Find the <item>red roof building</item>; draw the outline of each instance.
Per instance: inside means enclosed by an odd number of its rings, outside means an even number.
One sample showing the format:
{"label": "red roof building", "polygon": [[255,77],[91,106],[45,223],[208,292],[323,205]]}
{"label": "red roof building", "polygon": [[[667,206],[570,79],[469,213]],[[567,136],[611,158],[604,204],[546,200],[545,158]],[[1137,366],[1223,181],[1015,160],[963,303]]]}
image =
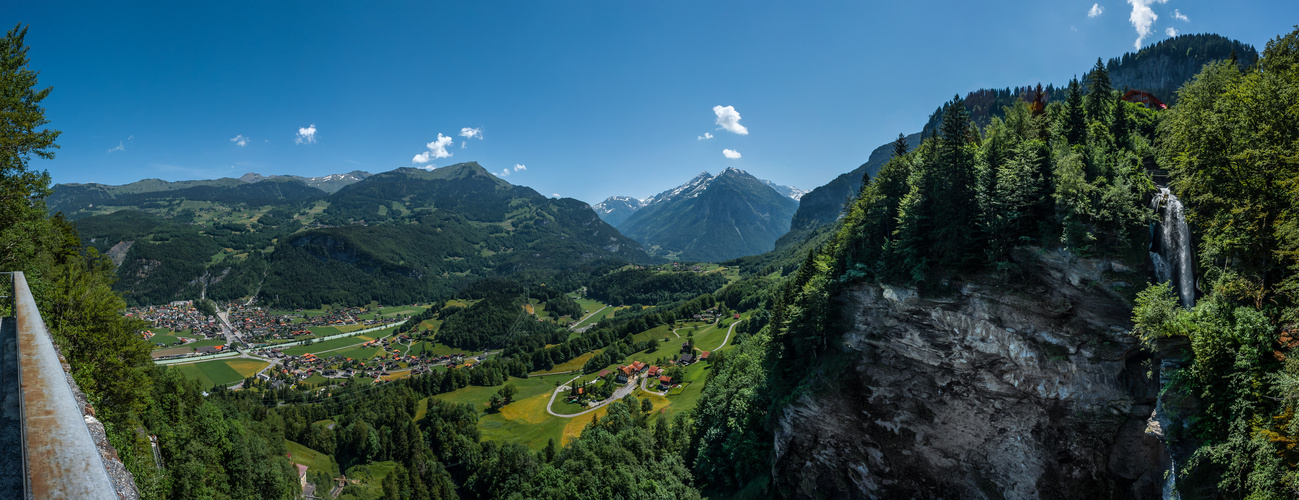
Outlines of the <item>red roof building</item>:
{"label": "red roof building", "polygon": [[650,366],[647,373],[649,377],[655,377],[659,375],[660,369],[659,367],[655,366]]}
{"label": "red roof building", "polygon": [[645,369],[647,365],[640,361],[634,361],[631,365],[632,370],[635,372],[639,372]]}
{"label": "red roof building", "polygon": [[699,359],[704,360],[708,359],[709,355],[710,355],[710,351],[702,351],[700,355],[699,354]]}
{"label": "red roof building", "polygon": [[669,376],[664,375],[659,377],[659,381],[663,384],[666,385],[670,385],[672,380]]}

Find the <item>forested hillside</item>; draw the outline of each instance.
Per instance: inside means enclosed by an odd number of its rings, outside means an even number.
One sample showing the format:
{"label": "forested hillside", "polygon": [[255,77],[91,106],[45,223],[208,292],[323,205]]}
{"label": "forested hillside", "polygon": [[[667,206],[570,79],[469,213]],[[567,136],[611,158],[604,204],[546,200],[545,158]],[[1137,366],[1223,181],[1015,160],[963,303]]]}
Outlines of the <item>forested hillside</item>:
{"label": "forested hillside", "polygon": [[[511,185],[471,162],[429,171],[407,168],[375,175],[349,184],[330,196],[297,180],[277,177],[250,183],[229,179],[210,185],[192,183],[155,186],[148,181],[116,188],[112,194],[99,185],[63,187],[66,204],[86,203],[86,210],[105,213],[77,219],[85,243],[114,258],[120,279],[116,287],[131,304],[155,304],[204,297],[227,301],[261,294],[263,302],[293,307],[317,307],[322,304],[410,303],[449,295],[481,277],[507,275],[576,288],[587,274],[612,266],[649,260],[641,247],[598,219],[588,206],[573,199],[549,199],[528,188]],[[108,197],[95,204],[91,192]]]}
{"label": "forested hillside", "polygon": [[[1196,237],[1203,298],[1186,310],[1166,285],[1107,284],[1134,301],[1135,331],[1156,357],[1171,357],[1160,402],[1166,443],[1177,467],[1173,484],[1185,498],[1286,498],[1299,491],[1292,457],[1295,365],[1289,355],[1296,308],[1292,284],[1299,269],[1294,214],[1299,165],[1293,161],[1299,137],[1299,110],[1267,104],[1299,101],[1299,33],[1271,41],[1258,65],[1248,70],[1230,62],[1209,65],[1179,92],[1178,104],[1162,114],[1119,101],[1102,63],[1086,75],[1087,91],[1075,80],[1065,90],[1065,98],[1039,111],[1019,102],[976,134],[959,97],[947,104],[937,133],[916,149],[895,155],[863,189],[827,243],[808,257],[795,275],[775,289],[770,326],[747,343],[740,363],[733,359],[716,379],[736,382],[710,385],[696,416],[695,467],[699,477],[727,477],[713,486],[725,492],[756,478],[779,496],[812,497],[854,484],[882,495],[924,496],[966,487],[961,477],[926,477],[890,483],[890,467],[876,465],[865,478],[843,472],[861,459],[821,448],[817,460],[838,464],[839,470],[807,468],[797,444],[781,433],[785,454],[773,450],[773,429],[798,424],[800,413],[828,398],[807,395],[815,387],[853,387],[852,376],[839,368],[855,352],[844,347],[843,303],[860,297],[862,284],[876,283],[900,305],[909,287],[940,302],[1004,280],[1007,285],[1029,278],[1031,254],[1016,256],[1027,245],[1062,245],[1073,255],[1142,262],[1148,242],[1146,207],[1155,186],[1142,166],[1155,160],[1170,171],[1173,190],[1184,199]],[[1047,474],[1037,486],[1067,497],[1117,494],[1101,483],[1087,481],[1085,488],[1062,486],[1069,479]],[[753,466],[754,457],[773,457],[775,467]],[[709,432],[739,422],[744,432]],[[766,418],[752,416],[754,408],[772,408]],[[886,333],[871,340],[872,347],[890,342]],[[797,475],[784,473],[796,463],[803,467]],[[1189,354],[1179,359],[1178,344]]]}
{"label": "forested hillside", "polygon": [[[1252,47],[1219,35],[1200,34],[1177,36],[1110,60],[1105,65],[1111,81],[1110,86],[1117,90],[1137,89],[1147,91],[1170,104],[1177,101],[1175,90],[1194,76],[1205,63],[1234,57],[1242,69],[1248,67],[1258,59],[1256,50]],[[854,197],[866,177],[874,177],[895,150],[894,143],[878,146],[872,151],[866,163],[805,194],[791,223],[791,232],[777,244],[782,248],[805,238],[813,228],[831,224],[844,213],[847,203]],[[1033,100],[1040,94],[1042,103],[1065,100],[1068,94],[1068,86],[1039,85],[1002,89],[981,89],[970,92],[962,99],[972,122],[980,127],[987,127],[994,117],[1001,117],[1003,109],[1021,100]],[[923,137],[935,134],[941,123],[944,111],[941,107],[932,113],[921,131],[904,135],[908,148],[915,148]]]}

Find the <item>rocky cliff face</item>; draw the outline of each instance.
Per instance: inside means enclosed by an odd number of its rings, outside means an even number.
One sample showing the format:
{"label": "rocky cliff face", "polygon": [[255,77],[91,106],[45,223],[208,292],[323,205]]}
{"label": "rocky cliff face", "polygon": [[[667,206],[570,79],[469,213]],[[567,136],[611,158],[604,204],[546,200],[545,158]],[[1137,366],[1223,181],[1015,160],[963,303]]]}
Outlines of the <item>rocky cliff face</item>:
{"label": "rocky cliff face", "polygon": [[773,486],[786,496],[837,498],[1158,498],[1169,461],[1157,437],[1146,431],[1158,394],[1158,366],[1127,333],[1130,310],[1112,289],[1126,284],[1106,278],[1141,275],[1117,262],[1080,259],[1059,252],[1036,252],[1023,258],[1030,271],[1021,280],[975,280],[942,297],[920,297],[915,290],[872,284],[859,286],[840,297],[847,327],[841,346],[847,369],[824,371],[828,389],[802,392],[776,420]]}

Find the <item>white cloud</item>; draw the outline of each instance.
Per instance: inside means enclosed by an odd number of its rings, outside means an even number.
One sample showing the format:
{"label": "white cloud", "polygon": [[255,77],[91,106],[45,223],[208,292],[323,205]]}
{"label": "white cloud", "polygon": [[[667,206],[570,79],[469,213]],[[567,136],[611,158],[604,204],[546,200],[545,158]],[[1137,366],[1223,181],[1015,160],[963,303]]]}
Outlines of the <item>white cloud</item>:
{"label": "white cloud", "polygon": [[1138,37],[1133,45],[1138,49],[1141,48],[1143,40],[1151,34],[1151,28],[1158,17],[1149,6],[1155,3],[1163,4],[1168,0],[1127,0],[1133,7],[1129,20],[1136,30]]}
{"label": "white cloud", "polygon": [[1094,18],[1102,14],[1105,9],[1095,2],[1088,12],[1088,18]]}
{"label": "white cloud", "polygon": [[552,196],[554,198],[559,198],[562,196],[558,193],[552,193],[551,197]]}
{"label": "white cloud", "polygon": [[724,149],[723,154],[726,158],[731,159],[737,159],[741,157],[741,154],[737,151],[729,149]]}
{"label": "white cloud", "polygon": [[124,143],[121,141],[119,141],[119,145],[115,147],[108,150],[107,149],[107,153],[111,153],[117,151],[124,151]]}
{"label": "white cloud", "polygon": [[507,168],[508,169],[503,169],[501,173],[497,174],[498,177],[505,177],[509,175],[511,171]]}
{"label": "white cloud", "polygon": [[526,170],[527,168],[525,165],[521,164],[516,164],[512,167],[514,171]]}
{"label": "white cloud", "polygon": [[467,141],[461,141],[460,147],[461,149],[465,149],[467,146]]}
{"label": "white cloud", "polygon": [[1173,27],[1168,27],[1165,31],[1166,35],[1169,37],[1175,37],[1178,35],[1178,31]]}
{"label": "white cloud", "polygon": [[739,123],[741,116],[732,105],[723,107],[719,105],[712,108],[717,117],[715,124],[728,131],[740,135],[748,135],[748,129]]}
{"label": "white cloud", "polygon": [[296,144],[311,144],[316,142],[316,136],[317,130],[314,124],[312,124],[304,128],[299,128],[295,141]]}
{"label": "white cloud", "polygon": [[697,137],[697,140],[706,140],[711,139],[714,137],[711,133],[707,132],[703,135]]}
{"label": "white cloud", "polygon": [[481,130],[482,129],[476,128],[463,127],[458,135],[467,139],[471,139],[476,138],[481,140],[483,137]]}
{"label": "white cloud", "polygon": [[1174,18],[1185,22],[1189,22],[1189,18],[1185,15],[1181,13],[1179,9],[1175,9],[1174,14]]}
{"label": "white cloud", "polygon": [[133,134],[129,136],[127,140],[130,141],[132,141],[134,138]]}
{"label": "white cloud", "polygon": [[433,159],[450,158],[453,154],[446,149],[454,143],[454,138],[438,133],[437,140],[426,144],[428,151],[415,155],[412,160],[413,163],[427,163]]}
{"label": "white cloud", "polygon": [[230,139],[234,144],[238,146],[243,147],[247,145],[250,139],[247,137],[240,134],[235,137]]}

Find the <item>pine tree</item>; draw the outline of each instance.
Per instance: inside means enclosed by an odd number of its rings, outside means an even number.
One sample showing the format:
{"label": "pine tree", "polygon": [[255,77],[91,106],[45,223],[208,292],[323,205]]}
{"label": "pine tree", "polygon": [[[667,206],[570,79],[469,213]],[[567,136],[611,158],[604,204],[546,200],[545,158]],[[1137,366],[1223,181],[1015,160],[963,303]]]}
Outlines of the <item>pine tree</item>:
{"label": "pine tree", "polygon": [[934,228],[932,254],[941,266],[953,266],[971,257],[977,240],[974,228],[977,218],[977,199],[975,189],[974,161],[969,134],[970,118],[963,99],[958,96],[946,105],[940,130],[935,176],[930,193],[932,221]]}
{"label": "pine tree", "polygon": [[1113,90],[1108,73],[1099,57],[1096,64],[1087,77],[1086,112],[1087,119],[1093,121],[1100,120],[1108,116],[1112,99]]}
{"label": "pine tree", "polygon": [[1083,106],[1083,99],[1078,79],[1074,78],[1069,83],[1065,105],[1065,111],[1062,117],[1063,121],[1062,125],[1064,137],[1069,145],[1075,145],[1086,144],[1086,121]]}
{"label": "pine tree", "polygon": [[1119,148],[1127,149],[1131,147],[1130,138],[1130,127],[1126,103],[1120,99],[1113,104],[1110,128],[1111,134],[1114,140],[1114,144]]}
{"label": "pine tree", "polygon": [[898,138],[893,142],[892,157],[895,158],[905,155],[908,151],[908,146],[905,135],[903,133],[899,133]]}

